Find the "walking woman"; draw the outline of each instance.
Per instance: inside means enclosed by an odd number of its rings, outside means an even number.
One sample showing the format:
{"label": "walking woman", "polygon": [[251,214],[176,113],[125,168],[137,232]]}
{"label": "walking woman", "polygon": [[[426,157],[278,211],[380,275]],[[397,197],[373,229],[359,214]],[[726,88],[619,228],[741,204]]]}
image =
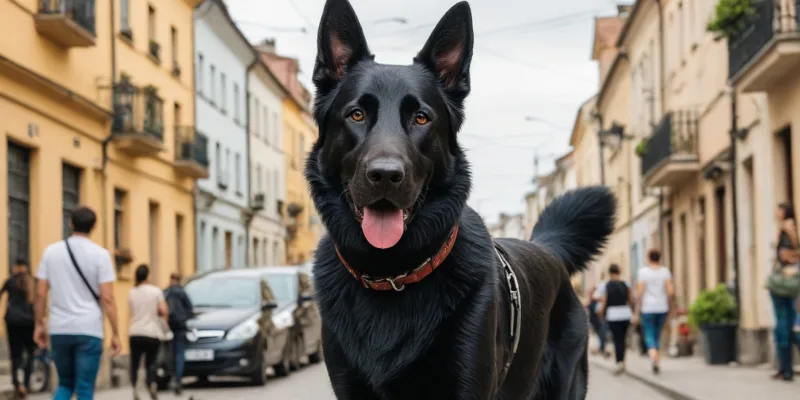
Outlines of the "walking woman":
{"label": "walking woman", "polygon": [[[33,298],[34,284],[26,261],[22,259],[17,259],[12,268],[12,275],[5,283],[0,292],[0,296],[4,293],[8,293],[8,299],[5,317],[6,326],[12,370],[11,378],[16,393],[19,397],[26,398],[29,387],[32,364],[36,347],[33,339],[34,327]],[[24,383],[19,383],[18,372],[21,367],[24,371]]]}
{"label": "walking woman", "polygon": [[606,283],[605,274],[601,274],[600,280],[596,286],[592,287],[588,293],[590,300],[588,308],[590,324],[598,338],[598,348],[593,350],[593,354],[601,354],[605,357],[609,356],[605,349],[606,347],[606,324],[602,317],[598,312],[598,309],[602,295],[602,291]]}
{"label": "walking woman", "polygon": [[[771,292],[776,322],[774,330],[774,337],[779,369],[772,379],[788,381],[793,380],[792,341],[800,348],[800,333],[792,331],[797,314],[795,307],[796,298],[779,296]],[[776,215],[779,228],[777,237],[776,258],[776,271],[788,276],[798,275],[798,263],[800,259],[800,252],[798,252],[798,235],[793,206],[787,203],[779,204]]]}
{"label": "walking woman", "polygon": [[634,304],[634,298],[632,292],[629,288],[628,284],[620,279],[620,267],[616,264],[612,264],[609,268],[609,280],[602,291],[602,296],[599,311],[600,316],[605,318],[608,327],[612,335],[616,359],[616,367],[615,374],[619,375],[625,371],[625,360],[626,340],[627,334],[633,315],[632,307]]}
{"label": "walking woman", "polygon": [[143,263],[135,270],[136,286],[129,292],[129,300],[131,321],[129,330],[130,338],[130,376],[135,400],[139,399],[136,385],[141,358],[144,356],[147,388],[152,400],[157,400],[157,388],[155,380],[155,365],[161,341],[165,334],[166,319],[168,314],[168,310],[162,290],[149,283],[149,267]]}
{"label": "walking woman", "polygon": [[668,268],[661,264],[661,254],[659,250],[653,249],[648,252],[647,266],[639,269],[637,291],[637,311],[634,319],[639,319],[645,336],[645,340],[651,362],[653,374],[658,374],[660,370],[660,353],[659,355],[661,333],[670,308],[670,303],[673,293],[672,275]]}

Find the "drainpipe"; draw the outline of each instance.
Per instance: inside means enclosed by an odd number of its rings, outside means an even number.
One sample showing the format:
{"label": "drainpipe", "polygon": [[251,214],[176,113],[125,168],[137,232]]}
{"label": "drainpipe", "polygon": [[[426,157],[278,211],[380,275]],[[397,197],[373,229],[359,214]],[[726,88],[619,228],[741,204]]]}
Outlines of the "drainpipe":
{"label": "drainpipe", "polygon": [[[659,93],[661,114],[664,115],[665,105],[665,77],[666,73],[665,62],[665,48],[664,17],[663,0],[654,0],[657,5],[659,17],[659,35],[660,71],[659,76],[660,84]],[[658,209],[658,220],[659,242],[659,247],[662,251],[665,249],[664,244],[665,244],[663,220],[664,206],[664,190],[659,188]]]}
{"label": "drainpipe", "polygon": [[108,205],[106,189],[107,181],[108,147],[113,137],[113,86],[117,75],[116,54],[115,2],[110,2],[110,28],[111,50],[111,80],[112,102],[112,122],[109,128],[109,133],[107,137],[103,139],[102,144],[101,177],[101,210],[103,221],[102,227],[103,239],[103,244],[105,248],[109,248],[108,237],[108,212]]}
{"label": "drainpipe", "polygon": [[[253,179],[251,175],[252,169],[251,170],[250,137],[251,128],[250,123],[250,98],[251,94],[249,90],[249,81],[250,74],[259,62],[260,58],[260,53],[256,50],[254,50],[255,59],[253,61],[247,68],[244,83],[244,89],[246,94],[245,111],[245,128],[247,152],[246,163],[247,172],[249,178],[247,184],[247,202],[249,211],[252,212],[252,207],[250,203],[252,200],[252,193],[250,193],[250,184]],[[251,215],[245,222],[246,237],[245,250],[245,257],[246,261],[249,261],[250,241],[251,243],[250,233],[252,220],[254,219],[254,215]],[[253,260],[253,264],[255,264],[255,254]]]}
{"label": "drainpipe", "polygon": [[[197,204],[198,198],[198,180],[194,179],[192,186],[192,222],[194,234],[192,240],[194,244],[193,254],[194,256],[193,275],[197,273],[199,262],[198,251],[199,247],[198,220],[197,216],[198,212]],[[193,19],[192,24],[191,32],[192,54],[192,65],[193,79],[191,87],[192,87],[192,108],[194,112],[195,141],[197,136],[197,119],[198,121],[197,112],[196,74],[196,71],[193,65],[194,61],[196,46],[195,24]],[[207,160],[209,151],[208,146],[208,141],[206,141],[206,158]],[[177,271],[182,275],[183,275],[183,271]]]}
{"label": "drainpipe", "polygon": [[730,159],[732,202],[732,220],[733,230],[732,234],[734,284],[734,295],[736,303],[736,307],[737,323],[741,324],[740,320],[741,314],[740,284],[741,280],[739,270],[739,240],[738,217],[737,184],[737,146],[738,128],[737,121],[738,117],[737,106],[737,95],[735,86],[731,87],[731,106],[730,155]]}

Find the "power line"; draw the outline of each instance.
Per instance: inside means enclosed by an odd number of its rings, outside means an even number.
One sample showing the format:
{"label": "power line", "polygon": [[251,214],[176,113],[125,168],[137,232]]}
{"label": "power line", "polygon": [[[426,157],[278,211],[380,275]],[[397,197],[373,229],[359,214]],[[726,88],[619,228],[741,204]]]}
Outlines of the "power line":
{"label": "power line", "polygon": [[294,10],[306,23],[307,27],[314,29],[316,26],[303,12],[297,5],[294,0],[287,0],[290,5]]}

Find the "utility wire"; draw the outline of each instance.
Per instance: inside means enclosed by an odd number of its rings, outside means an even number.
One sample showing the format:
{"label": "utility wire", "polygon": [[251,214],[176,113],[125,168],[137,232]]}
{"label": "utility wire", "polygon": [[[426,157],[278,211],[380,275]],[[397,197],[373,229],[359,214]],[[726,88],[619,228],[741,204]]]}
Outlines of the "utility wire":
{"label": "utility wire", "polygon": [[299,8],[295,2],[295,0],[287,0],[290,5],[299,16],[305,21],[308,28],[312,29],[312,30],[316,28],[316,26],[309,17],[306,16],[303,11]]}

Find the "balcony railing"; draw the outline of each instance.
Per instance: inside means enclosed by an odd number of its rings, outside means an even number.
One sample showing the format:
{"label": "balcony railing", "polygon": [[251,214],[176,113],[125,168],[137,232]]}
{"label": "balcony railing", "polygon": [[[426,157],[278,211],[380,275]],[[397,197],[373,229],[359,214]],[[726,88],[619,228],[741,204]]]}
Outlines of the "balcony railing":
{"label": "balcony railing", "polygon": [[697,161],[698,147],[698,120],[695,112],[687,110],[669,112],[657,127],[647,143],[646,150],[642,156],[641,163],[642,175],[646,177],[658,171],[663,167],[668,167],[671,162]]}
{"label": "balcony railing", "polygon": [[176,165],[179,171],[188,176],[205,179],[209,177],[208,141],[207,136],[195,131],[194,127],[183,126],[175,128],[175,141],[176,149],[175,151]]}
{"label": "balcony railing", "polygon": [[183,126],[176,128],[176,160],[193,161],[207,168],[209,165],[207,145],[208,145],[208,140],[206,136],[200,133],[195,131],[194,127]]}
{"label": "balcony railing", "polygon": [[37,30],[51,39],[67,47],[86,47],[94,45],[96,34],[95,0],[40,0],[37,14],[35,17]]}
{"label": "balcony railing", "polygon": [[735,77],[778,35],[786,33],[796,33],[800,24],[800,17],[796,11],[800,6],[800,0],[754,0],[755,14],[745,19],[740,30],[728,38],[729,70],[729,78]]}
{"label": "balcony railing", "polygon": [[140,88],[126,82],[114,84],[113,91],[113,108],[114,112],[113,129],[114,134],[147,134],[163,142],[163,101],[152,87]]}

